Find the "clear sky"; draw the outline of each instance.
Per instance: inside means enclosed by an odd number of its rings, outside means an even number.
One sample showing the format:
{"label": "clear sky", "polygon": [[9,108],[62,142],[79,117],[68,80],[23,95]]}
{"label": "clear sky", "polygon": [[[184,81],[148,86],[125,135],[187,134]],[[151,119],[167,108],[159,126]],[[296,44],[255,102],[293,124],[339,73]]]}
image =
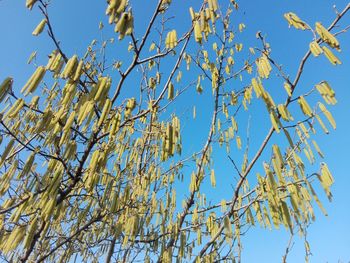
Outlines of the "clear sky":
{"label": "clear sky", "polygon": [[[344,34],[339,37],[343,53],[339,56],[343,63],[341,66],[334,67],[323,57],[308,63],[300,86],[309,87],[322,80],[327,80],[335,90],[338,102],[331,110],[337,122],[337,130],[328,135],[319,136],[317,141],[326,156],[326,160],[335,178],[335,184],[332,189],[334,199],[332,203],[323,202],[330,216],[324,218],[315,205],[317,220],[308,230],[308,237],[313,255],[310,259],[311,262],[350,262],[350,196],[349,191],[350,183],[349,176],[350,123],[349,118],[350,84],[350,34]],[[239,2],[241,9],[236,18],[247,24],[247,29],[242,36],[245,41],[256,41],[255,34],[258,30],[262,31],[271,45],[274,57],[278,58],[292,76],[296,71],[296,67],[307,48],[311,36],[307,33],[289,29],[283,17],[284,13],[291,11],[297,14],[312,25],[318,20],[327,26],[334,18],[333,4],[340,10],[349,2],[343,0],[311,0],[307,1],[297,0],[253,0]],[[46,61],[46,57],[54,48],[48,37],[44,35],[38,38],[32,37],[31,33],[41,19],[39,11],[35,8],[30,12],[24,6],[25,0],[0,0],[0,81],[9,76],[14,76],[16,88],[20,89],[32,72],[33,68],[25,63],[32,51],[38,50],[38,61]],[[93,38],[100,38],[98,24],[100,20],[106,22],[105,11],[105,1],[93,0],[53,0],[50,12],[57,37],[61,40],[63,48],[67,54],[83,53]],[[280,262],[288,237],[285,230],[265,230],[255,228],[250,230],[244,240],[243,262]],[[198,0],[172,0],[175,4],[174,12],[179,18],[176,27],[188,27],[189,21],[187,6],[198,6]],[[135,13],[141,11],[144,17],[136,17],[136,33],[141,33],[144,22],[148,20],[155,1],[134,0]],[[303,242],[297,238],[288,262],[303,262]],[[208,112],[204,111],[198,114],[197,121],[185,125],[199,129],[206,128],[205,118]],[[185,151],[189,152],[198,146],[192,139],[194,135],[188,132],[184,137]],[[193,99],[194,103],[203,105],[207,101],[189,96],[183,100]],[[350,13],[340,23],[343,27],[350,24]],[[107,35],[113,35],[105,22]],[[207,90],[203,95],[211,95]],[[220,186],[220,175],[217,179]],[[192,109],[184,107],[184,111]],[[227,0],[219,0],[223,3]]]}

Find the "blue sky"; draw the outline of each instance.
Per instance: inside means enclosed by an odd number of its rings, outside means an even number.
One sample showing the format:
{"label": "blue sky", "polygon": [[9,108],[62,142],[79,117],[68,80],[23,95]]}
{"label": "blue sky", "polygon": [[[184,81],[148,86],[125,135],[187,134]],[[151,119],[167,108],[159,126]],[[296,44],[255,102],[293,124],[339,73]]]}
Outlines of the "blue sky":
{"label": "blue sky", "polygon": [[[336,182],[332,189],[334,198],[332,203],[324,203],[330,216],[324,218],[316,207],[317,221],[308,229],[308,237],[313,255],[309,261],[314,262],[350,262],[350,197],[348,189],[350,184],[348,168],[350,141],[349,132],[350,128],[349,111],[350,92],[349,88],[350,78],[350,33],[339,36],[343,54],[339,56],[343,64],[334,68],[324,57],[314,59],[308,63],[301,81],[301,87],[309,87],[322,80],[327,80],[336,91],[338,104],[331,110],[337,122],[337,130],[328,135],[317,136],[317,141],[326,156],[326,160],[335,178]],[[256,42],[255,33],[260,29],[272,46],[273,54],[290,74],[294,75],[300,59],[307,49],[310,38],[310,33],[289,29],[282,15],[290,11],[294,12],[312,25],[317,21],[321,21],[324,25],[328,25],[334,18],[333,3],[341,10],[346,5],[347,1],[312,0],[308,1],[254,0],[239,2],[241,9],[235,16],[236,21],[244,22],[248,28],[241,36],[245,42]],[[24,0],[1,0],[0,5],[0,81],[8,76],[14,76],[16,88],[20,89],[32,72],[34,67],[25,64],[32,51],[38,50],[38,62],[46,63],[46,56],[55,48],[45,34],[37,38],[30,34],[42,18],[36,7],[30,12],[24,6]],[[93,0],[52,0],[50,11],[56,35],[61,41],[66,54],[83,53],[92,39],[101,37],[97,26],[101,19],[106,25],[105,37],[115,36],[105,21],[105,1]],[[244,240],[243,262],[280,262],[288,237],[286,230],[272,231],[255,228],[250,230]],[[204,105],[211,102],[204,96],[210,96],[211,90],[205,90],[203,96],[197,96],[193,90],[188,96],[181,99],[182,108],[176,112],[188,113],[192,110],[188,105],[189,100],[196,104],[198,115],[195,121],[188,116],[186,126],[187,130],[205,130],[208,126],[207,119],[209,112]],[[174,0],[174,11],[178,18],[174,20],[173,26],[187,28],[190,22],[187,9],[189,5],[198,6],[198,0],[190,0],[186,1]],[[136,33],[140,35],[143,31],[144,21],[148,21],[155,0],[143,1],[134,1],[134,12],[142,14],[136,18]],[[199,139],[206,136],[206,131],[194,140],[191,131],[184,134],[185,151],[190,152],[199,149]],[[297,238],[288,262],[303,262],[303,242]],[[217,180],[220,188],[227,182],[224,173],[229,173],[227,166],[219,171]],[[264,130],[264,124],[258,123],[261,115],[252,116],[252,122],[257,119],[257,133],[255,138],[259,138],[259,133]],[[350,24],[350,12],[339,25],[346,26]],[[125,58],[117,50],[111,49],[109,54]],[[218,198],[226,191],[213,191],[208,188]],[[272,81],[270,89],[278,89],[278,83]],[[226,198],[231,197],[228,192]]]}

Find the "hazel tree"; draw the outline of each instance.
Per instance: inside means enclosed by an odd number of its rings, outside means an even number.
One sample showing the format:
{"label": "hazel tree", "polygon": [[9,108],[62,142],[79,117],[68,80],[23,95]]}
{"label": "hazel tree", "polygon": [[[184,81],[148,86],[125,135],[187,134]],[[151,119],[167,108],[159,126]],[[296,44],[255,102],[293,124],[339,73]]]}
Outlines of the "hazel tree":
{"label": "hazel tree", "polygon": [[[271,229],[286,228],[292,237],[298,233],[306,237],[306,228],[315,218],[316,208],[327,214],[321,202],[320,185],[330,201],[332,197],[330,188],[334,180],[326,163],[320,161],[324,156],[315,140],[316,131],[327,133],[337,127],[329,108],[337,102],[333,88],[325,79],[316,78],[312,87],[301,86],[300,81],[309,61],[323,57],[336,66],[341,64],[338,53],[341,46],[337,36],[348,30],[339,24],[350,8],[350,3],[327,25],[321,21],[311,25],[291,12],[284,14],[286,29],[304,31],[298,33],[310,36],[303,58],[295,58],[298,65],[297,71],[288,72],[272,52],[273,48],[261,31],[256,34],[256,41],[248,42],[240,36],[246,26],[234,16],[240,10],[238,1],[200,0],[178,19],[188,19],[188,29],[171,22],[176,18],[171,0],[148,1],[154,10],[143,28],[137,28],[133,20],[144,19],[144,14],[135,12],[132,7],[143,3],[129,0],[108,0],[105,5],[109,24],[99,23],[100,31],[113,27],[114,37],[93,41],[86,49],[70,55],[62,47],[49,16],[51,0],[25,0],[27,8],[42,15],[42,20],[34,30],[32,35],[48,34],[52,51],[46,61],[35,59],[40,52],[30,55],[33,73],[23,87],[11,77],[1,80],[0,93],[1,112],[0,117],[0,251],[1,259],[7,262],[69,262],[74,259],[85,262],[191,262],[241,262],[242,238],[252,226]],[[189,130],[187,124],[203,107],[211,113],[206,120],[208,129]],[[252,136],[249,117],[258,114],[266,130],[262,139]],[[195,147],[183,143],[185,135],[202,139]],[[193,94],[200,100],[205,96],[211,104],[194,107]],[[224,182],[232,186],[228,192],[215,188]],[[305,261],[310,256],[310,247],[305,237]],[[217,172],[217,164],[227,167],[225,173]],[[118,53],[108,53],[110,46],[117,48]],[[281,260],[286,262],[290,246]]]}

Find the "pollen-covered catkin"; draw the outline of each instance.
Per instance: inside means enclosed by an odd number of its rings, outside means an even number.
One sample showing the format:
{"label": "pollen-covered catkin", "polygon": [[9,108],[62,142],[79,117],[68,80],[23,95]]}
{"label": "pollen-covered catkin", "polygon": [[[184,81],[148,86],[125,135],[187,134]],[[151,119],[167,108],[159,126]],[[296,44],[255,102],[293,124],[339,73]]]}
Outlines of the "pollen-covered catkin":
{"label": "pollen-covered catkin", "polygon": [[125,36],[126,35],[131,35],[133,31],[134,24],[134,20],[132,15],[131,12],[124,12],[121,16],[115,27],[115,32],[118,32],[119,34],[119,40],[122,40]]}
{"label": "pollen-covered catkin", "polygon": [[195,41],[201,44],[202,42],[202,37],[203,39],[201,29],[199,21],[195,21],[194,28]]}
{"label": "pollen-covered catkin", "polygon": [[322,47],[322,48],[324,52],[324,54],[327,58],[333,65],[342,64],[342,63],[333,53],[330,49],[325,46]]}
{"label": "pollen-covered catkin", "polygon": [[310,48],[310,50],[315,57],[319,56],[322,52],[323,54],[323,50],[316,41],[312,41],[314,42],[311,42],[309,46]]}
{"label": "pollen-covered catkin", "polygon": [[105,120],[108,115],[109,112],[111,108],[111,103],[110,99],[107,99],[104,105],[100,118],[98,122],[98,126],[101,126],[102,124]]}
{"label": "pollen-covered catkin", "polygon": [[171,100],[174,98],[174,86],[171,81],[168,86],[168,99]]}
{"label": "pollen-covered catkin", "polygon": [[320,36],[323,41],[327,43],[330,47],[335,48],[339,50],[340,49],[340,45],[338,41],[334,36],[334,35],[329,32],[320,22],[316,22],[315,25],[317,34]]}
{"label": "pollen-covered catkin", "polygon": [[37,1],[38,0],[26,0],[26,7],[31,10],[34,5]]}
{"label": "pollen-covered catkin", "polygon": [[13,78],[9,77],[8,77],[1,83],[0,88],[0,103],[2,102],[10,90],[11,90],[13,82]]}
{"label": "pollen-covered catkin", "polygon": [[27,82],[24,86],[21,91],[25,96],[29,94],[29,93],[33,93],[36,89],[44,77],[46,72],[46,68],[43,66],[39,66]]}
{"label": "pollen-covered catkin", "polygon": [[72,76],[71,75],[75,74],[76,68],[78,63],[78,59],[77,55],[75,55],[69,59],[62,73],[61,72],[61,76],[64,80]]}
{"label": "pollen-covered catkin", "polygon": [[47,22],[46,18],[45,20],[44,18],[37,26],[32,33],[33,36],[37,36],[42,33],[44,29]]}

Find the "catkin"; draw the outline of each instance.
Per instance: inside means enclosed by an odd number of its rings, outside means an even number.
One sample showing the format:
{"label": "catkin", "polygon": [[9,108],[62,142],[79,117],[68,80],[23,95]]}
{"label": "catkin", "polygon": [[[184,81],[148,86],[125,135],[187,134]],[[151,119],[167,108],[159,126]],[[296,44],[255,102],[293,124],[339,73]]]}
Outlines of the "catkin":
{"label": "catkin", "polygon": [[334,55],[332,51],[325,46],[322,47],[322,48],[324,52],[324,54],[326,57],[333,65],[342,64],[342,62]]}
{"label": "catkin", "polygon": [[76,68],[78,63],[78,59],[77,55],[74,55],[73,57],[69,59],[62,73],[61,72],[61,76],[64,80],[72,76],[71,75],[75,74]]}
{"label": "catkin", "polygon": [[194,28],[195,41],[201,44],[202,42],[202,37],[203,39],[201,29],[199,21],[195,21]]}
{"label": "catkin", "polygon": [[330,46],[339,50],[340,49],[340,45],[338,41],[334,36],[334,35],[329,32],[320,22],[316,22],[315,25],[317,34],[321,37],[321,39],[325,42]]}
{"label": "catkin", "polygon": [[311,42],[309,46],[310,48],[310,50],[315,57],[319,56],[322,52],[323,54],[323,50],[320,46],[316,41],[312,41],[314,42]]}
{"label": "catkin", "polygon": [[107,99],[105,103],[100,117],[97,125],[100,126],[101,126],[104,121],[105,121],[106,117],[107,117],[112,105],[111,106],[111,102],[110,99]]}
{"label": "catkin", "polygon": [[34,5],[37,1],[38,0],[26,0],[26,7],[31,10]]}
{"label": "catkin", "polygon": [[33,36],[37,36],[42,33],[44,29],[47,22],[46,18],[45,20],[44,18],[37,26],[32,33]]}
{"label": "catkin", "polygon": [[46,68],[43,66],[39,66],[27,82],[24,86],[21,91],[25,96],[29,94],[29,93],[33,93],[36,89],[44,77],[46,72]]}
{"label": "catkin", "polygon": [[2,154],[0,158],[0,166],[2,166],[2,165],[5,161],[8,155],[12,149],[13,146],[15,141],[13,138],[7,145]]}
{"label": "catkin", "polygon": [[2,102],[7,95],[10,90],[11,90],[13,82],[13,78],[9,77],[8,77],[1,83],[0,88],[0,103]]}
{"label": "catkin", "polygon": [[168,86],[168,99],[171,100],[174,98],[174,86],[171,81]]}

